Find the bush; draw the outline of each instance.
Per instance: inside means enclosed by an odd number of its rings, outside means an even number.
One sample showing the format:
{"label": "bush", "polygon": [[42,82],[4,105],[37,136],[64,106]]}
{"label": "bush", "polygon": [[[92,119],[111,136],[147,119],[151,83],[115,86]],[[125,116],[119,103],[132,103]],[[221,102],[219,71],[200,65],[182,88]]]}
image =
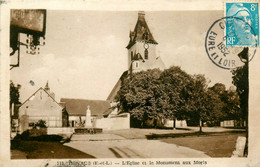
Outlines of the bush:
{"label": "bush", "polygon": [[20,137],[21,140],[26,140],[30,137],[30,133],[29,130],[27,130],[23,132]]}
{"label": "bush", "polygon": [[36,141],[51,142],[57,142],[61,141],[63,137],[58,135],[40,135],[42,136],[38,136],[30,137],[29,140],[32,141]]}
{"label": "bush", "polygon": [[[55,142],[60,142],[63,138],[62,136],[56,135],[50,135],[44,134],[45,132],[41,130],[43,130],[47,128],[43,128],[41,129],[36,129],[28,130],[24,131],[20,136],[19,134],[12,140],[16,142],[14,143],[20,143],[18,142],[22,140],[27,141],[38,141]],[[33,135],[29,132],[33,131]]]}
{"label": "bush", "polygon": [[44,120],[38,120],[40,121],[36,122],[34,126],[37,127],[43,128],[47,128],[46,123],[46,121]]}

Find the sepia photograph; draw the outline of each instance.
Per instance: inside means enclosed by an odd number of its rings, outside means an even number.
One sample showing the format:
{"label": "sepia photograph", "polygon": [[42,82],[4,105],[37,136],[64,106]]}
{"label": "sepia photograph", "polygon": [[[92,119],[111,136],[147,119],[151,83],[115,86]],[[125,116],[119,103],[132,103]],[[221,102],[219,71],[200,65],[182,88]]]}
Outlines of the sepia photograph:
{"label": "sepia photograph", "polygon": [[[247,159],[251,153],[250,146],[252,138],[250,134],[249,114],[251,108],[249,98],[251,89],[250,64],[255,61],[259,42],[259,2],[237,2],[223,3],[223,10],[144,10],[92,10],[33,8],[9,8],[9,57],[8,55],[10,77],[8,81],[9,111],[9,129],[6,135],[9,141],[10,160],[66,159],[71,161],[57,161],[54,167],[71,166],[129,166],[148,165],[147,162],[130,161],[133,159],[147,160],[158,158],[149,166],[207,165],[208,158]],[[98,161],[79,165],[72,159],[108,159],[108,161]],[[175,159],[188,158],[186,162]],[[112,159],[123,159],[116,163]],[[191,157],[196,160],[188,161]]]}

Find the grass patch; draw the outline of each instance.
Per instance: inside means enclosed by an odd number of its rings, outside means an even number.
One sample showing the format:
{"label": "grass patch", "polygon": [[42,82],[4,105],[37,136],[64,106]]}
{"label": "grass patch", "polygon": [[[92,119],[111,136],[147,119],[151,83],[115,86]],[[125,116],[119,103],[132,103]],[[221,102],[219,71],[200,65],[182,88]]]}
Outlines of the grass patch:
{"label": "grass patch", "polygon": [[154,139],[169,138],[182,137],[195,136],[199,137],[200,136],[213,136],[211,135],[216,136],[216,135],[233,134],[242,133],[245,131],[243,130],[241,131],[231,131],[215,132],[199,132],[183,133],[175,133],[159,134],[152,134],[146,135],[146,138],[149,139]]}
{"label": "grass patch", "polygon": [[163,142],[191,148],[197,150],[203,151],[204,152],[208,155],[212,157],[231,157],[232,153],[235,149],[236,141],[239,135],[240,136],[246,136],[246,134],[244,133],[230,133],[228,134],[217,135],[209,136],[196,136],[172,138],[162,139],[160,140]]}

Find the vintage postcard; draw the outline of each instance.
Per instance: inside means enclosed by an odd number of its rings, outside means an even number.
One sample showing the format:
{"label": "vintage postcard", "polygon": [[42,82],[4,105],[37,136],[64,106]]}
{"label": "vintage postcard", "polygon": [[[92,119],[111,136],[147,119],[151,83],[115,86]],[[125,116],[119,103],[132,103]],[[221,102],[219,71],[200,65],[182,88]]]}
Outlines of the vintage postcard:
{"label": "vintage postcard", "polygon": [[222,1],[218,0],[208,2],[200,0],[190,1],[67,1],[2,1],[1,6],[1,125],[0,133],[1,151],[0,165],[4,167],[18,166],[47,167],[96,167],[149,166],[153,167],[164,166],[172,167],[181,166],[242,166],[255,167],[260,166],[259,119],[260,82],[259,25],[259,4],[257,0]]}

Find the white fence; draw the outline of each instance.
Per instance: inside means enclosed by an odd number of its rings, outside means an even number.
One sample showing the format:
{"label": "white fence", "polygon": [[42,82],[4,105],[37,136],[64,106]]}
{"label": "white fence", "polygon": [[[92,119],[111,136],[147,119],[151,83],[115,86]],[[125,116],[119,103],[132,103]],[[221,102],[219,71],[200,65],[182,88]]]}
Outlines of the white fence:
{"label": "white fence", "polygon": [[246,126],[246,122],[244,121],[230,120],[226,120],[221,122],[220,121],[220,126],[223,127],[245,127]]}
{"label": "white fence", "polygon": [[125,114],[124,114],[112,117],[97,119],[95,121],[95,127],[97,128],[101,128],[105,130],[114,130],[125,129],[129,129],[130,127],[130,115],[131,114],[127,113]]}
{"label": "white fence", "polygon": [[[186,120],[176,120],[176,125],[175,123],[176,127],[176,128],[187,127],[187,125]],[[172,120],[165,120],[165,122],[164,126],[169,127],[173,127],[173,125],[174,121]]]}
{"label": "white fence", "polygon": [[70,134],[74,133],[74,128],[70,127],[65,127],[57,128],[53,127],[52,129],[52,127],[48,127],[47,129],[47,133],[48,135],[53,134]]}

